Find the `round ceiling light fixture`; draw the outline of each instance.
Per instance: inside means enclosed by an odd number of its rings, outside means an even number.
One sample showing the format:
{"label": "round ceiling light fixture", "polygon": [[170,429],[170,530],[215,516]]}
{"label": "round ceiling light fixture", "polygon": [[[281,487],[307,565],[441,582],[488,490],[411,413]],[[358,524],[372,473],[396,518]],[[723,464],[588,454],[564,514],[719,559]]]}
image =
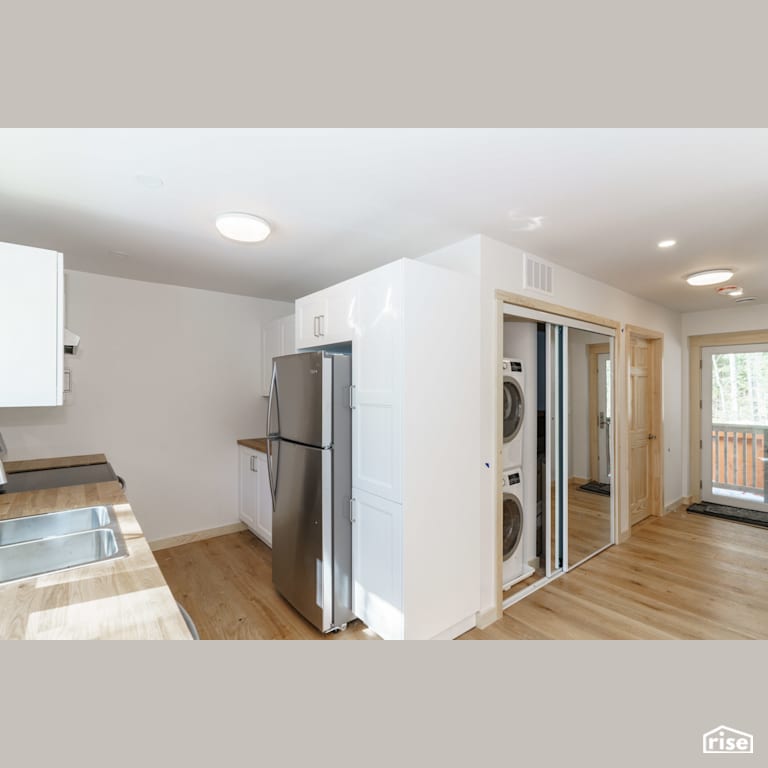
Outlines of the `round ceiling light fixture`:
{"label": "round ceiling light fixture", "polygon": [[658,242],[657,245],[660,248],[669,248],[675,246],[677,242],[675,239],[667,239]]}
{"label": "round ceiling light fixture", "polygon": [[696,272],[688,275],[685,278],[689,285],[696,286],[706,286],[718,284],[730,280],[734,273],[730,268],[719,268]]}
{"label": "round ceiling light fixture", "polygon": [[267,221],[253,214],[240,212],[228,212],[220,214],[216,217],[216,228],[226,238],[240,242],[249,243],[261,242],[267,238],[271,231],[271,226]]}
{"label": "round ceiling light fixture", "polygon": [[725,295],[731,297],[738,297],[743,295],[744,291],[742,287],[734,285],[727,285],[715,289],[718,294]]}

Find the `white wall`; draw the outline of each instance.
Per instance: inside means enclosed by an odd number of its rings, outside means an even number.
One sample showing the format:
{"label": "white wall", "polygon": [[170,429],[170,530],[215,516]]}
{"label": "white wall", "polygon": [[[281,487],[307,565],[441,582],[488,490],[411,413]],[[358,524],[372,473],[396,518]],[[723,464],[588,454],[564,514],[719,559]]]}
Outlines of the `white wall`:
{"label": "white wall", "polygon": [[758,305],[751,304],[743,306],[737,305],[726,309],[682,314],[682,328],[684,339],[688,336],[756,330],[763,330],[768,328],[768,305],[762,304]]}
{"label": "white wall", "polygon": [[[498,352],[496,289],[521,294],[623,323],[633,324],[664,333],[663,410],[665,425],[665,503],[671,503],[683,496],[682,475],[682,426],[681,361],[682,351],[681,316],[677,313],[562,267],[555,265],[554,294],[546,297],[523,289],[523,251],[482,235],[477,235],[453,246],[425,256],[424,261],[477,274],[477,264],[480,262],[482,330],[481,346],[484,361],[486,401],[482,416],[485,445],[482,460],[487,466],[484,477],[485,496],[479,501],[483,512],[481,538],[481,561],[488,564],[482,589],[484,611],[495,604],[493,572],[496,555],[495,526],[496,500],[495,409],[497,356]],[[628,528],[628,517],[625,510],[624,525]]]}
{"label": "white wall", "polygon": [[73,393],[61,407],[0,409],[0,426],[12,459],[104,453],[116,471],[126,479],[128,498],[149,541],[237,522],[237,439],[264,435],[266,400],[260,396],[261,324],[293,312],[293,304],[71,271],[66,272],[67,327],[82,338],[77,357],[65,356],[65,366],[72,369]]}
{"label": "white wall", "polygon": [[[689,400],[689,384],[690,378],[688,345],[688,338],[692,336],[768,329],[768,307],[764,304],[737,305],[720,310],[689,313],[682,315],[682,332],[685,343],[684,350],[682,393],[683,397],[683,433],[686,437],[690,432]],[[686,495],[692,494],[694,489],[689,489],[690,481],[690,454],[689,443],[687,439],[683,441],[683,485]]]}

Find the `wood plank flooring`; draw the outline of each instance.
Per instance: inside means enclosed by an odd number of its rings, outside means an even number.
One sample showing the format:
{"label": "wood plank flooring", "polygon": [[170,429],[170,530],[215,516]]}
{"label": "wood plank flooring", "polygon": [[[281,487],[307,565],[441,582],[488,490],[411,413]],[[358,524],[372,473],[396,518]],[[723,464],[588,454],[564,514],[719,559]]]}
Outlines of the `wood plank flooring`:
{"label": "wood plank flooring", "polygon": [[[568,556],[571,564],[575,565],[604,547],[610,542],[610,497],[580,489],[579,485],[587,481],[573,480],[569,482],[568,507],[569,520],[568,529]],[[530,586],[546,576],[544,553],[540,553],[539,565],[534,574],[504,590],[503,599],[505,600]],[[553,519],[550,538],[550,555],[553,559],[553,571],[558,569],[554,556],[555,548],[555,524]],[[555,501],[553,485],[551,509],[554,510]]]}
{"label": "wood plank flooring", "polygon": [[[635,526],[630,541],[612,547],[507,609],[501,619],[484,630],[473,629],[460,639],[768,639],[768,529],[678,511],[661,518],[649,518]],[[302,618],[276,593],[271,583],[271,550],[247,530],[154,553],[172,592],[192,616],[202,639],[376,639],[376,635],[359,622],[353,622],[345,632],[324,636]]]}
{"label": "wood plank flooring", "polygon": [[463,635],[461,639],[768,639],[768,529],[699,516],[680,510],[661,518],[649,518],[634,527],[630,541],[612,547],[507,609],[500,620],[484,630],[475,629]]}
{"label": "wood plank flooring", "polygon": [[580,489],[578,483],[570,482],[568,492],[568,557],[570,565],[575,565],[611,542],[610,497]]}
{"label": "wood plank flooring", "polygon": [[293,609],[273,588],[271,574],[271,549],[248,530],[154,552],[155,557],[172,592],[194,621],[201,639],[374,639],[378,637],[359,621],[351,622],[345,631],[324,635]]}

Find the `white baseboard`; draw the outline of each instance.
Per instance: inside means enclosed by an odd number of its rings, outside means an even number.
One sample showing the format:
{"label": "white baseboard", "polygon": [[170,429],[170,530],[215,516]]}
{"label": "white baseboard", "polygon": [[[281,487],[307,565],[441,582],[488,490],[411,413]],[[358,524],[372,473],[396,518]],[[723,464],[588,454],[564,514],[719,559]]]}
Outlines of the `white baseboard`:
{"label": "white baseboard", "polygon": [[248,529],[242,522],[236,523],[209,529],[198,531],[149,542],[152,551],[156,551],[194,542],[229,534],[242,531]]}
{"label": "white baseboard", "polygon": [[434,640],[451,640],[472,629],[476,626],[475,616],[470,616],[458,623],[440,633],[432,638]]}

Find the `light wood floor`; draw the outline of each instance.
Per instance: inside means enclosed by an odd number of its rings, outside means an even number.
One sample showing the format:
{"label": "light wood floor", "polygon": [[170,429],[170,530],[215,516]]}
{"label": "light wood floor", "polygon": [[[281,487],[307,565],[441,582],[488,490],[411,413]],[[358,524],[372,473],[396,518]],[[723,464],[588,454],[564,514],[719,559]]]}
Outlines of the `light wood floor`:
{"label": "light wood floor", "polygon": [[[610,497],[582,490],[578,486],[584,481],[573,481],[569,483],[568,508],[569,519],[568,528],[568,553],[569,561],[573,566],[607,545],[610,541]],[[540,552],[540,564],[534,574],[508,588],[503,594],[504,600],[525,589],[545,577],[544,555]],[[555,542],[555,526],[554,521],[551,526],[550,549],[550,556],[554,558]],[[552,509],[554,509],[554,493],[553,491]],[[557,566],[553,561],[553,569],[557,570]]]}
{"label": "light wood floor", "polygon": [[194,621],[201,639],[374,639],[378,637],[359,621],[351,622],[345,631],[324,635],[302,617],[272,587],[270,548],[247,530],[158,551],[154,554],[172,592]]}
{"label": "light wood floor", "polygon": [[614,546],[508,608],[500,621],[483,630],[475,629],[461,636],[466,639],[768,639],[768,529],[678,511],[661,518],[649,518],[633,527],[630,541]]}
{"label": "light wood floor", "polygon": [[569,563],[574,565],[610,543],[610,497],[592,492],[581,490],[578,483],[570,482],[568,492],[568,555]]}
{"label": "light wood floor", "polygon": [[[502,619],[483,630],[475,629],[463,635],[462,639],[707,639],[768,638],[768,529],[678,511],[661,518],[650,518],[634,526],[631,541],[610,548],[507,609]],[[247,531],[155,552],[155,556],[172,591],[194,619],[202,639],[373,639],[377,637],[360,622],[353,622],[345,632],[324,636],[307,623],[276,593],[271,583],[271,550]]]}

